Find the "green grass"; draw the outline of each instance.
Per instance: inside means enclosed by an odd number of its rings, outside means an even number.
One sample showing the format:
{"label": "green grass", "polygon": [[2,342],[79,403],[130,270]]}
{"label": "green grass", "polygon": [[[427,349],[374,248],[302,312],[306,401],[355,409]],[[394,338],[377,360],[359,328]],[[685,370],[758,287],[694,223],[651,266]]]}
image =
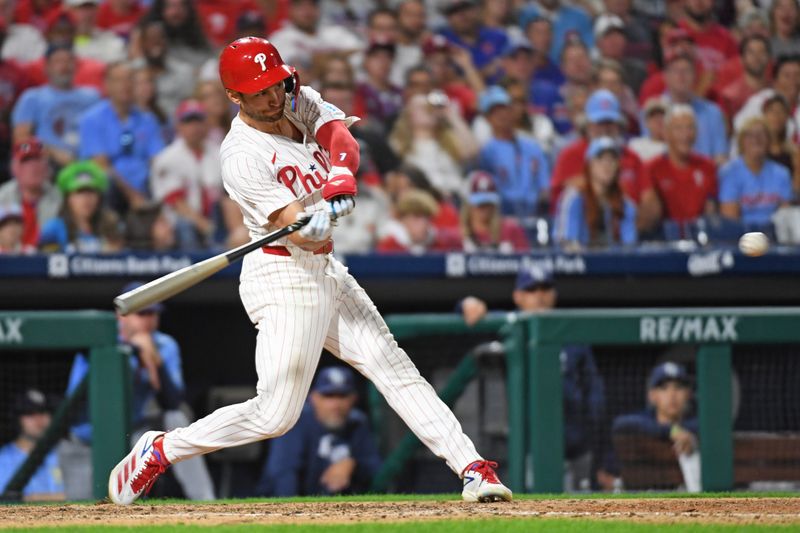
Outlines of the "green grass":
{"label": "green grass", "polygon": [[[785,532],[796,531],[798,526],[734,525],[656,524],[638,524],[607,520],[599,521],[552,519],[531,520],[509,519],[465,521],[442,521],[395,523],[370,523],[346,525],[278,525],[253,524],[216,526],[178,525],[125,527],[121,526],[103,526],[69,527],[70,532],[96,533],[101,532],[165,532],[177,529],[188,532],[195,531],[207,533],[213,532],[232,533],[263,531],[270,533],[474,533],[617,533],[625,532],[706,533],[762,532],[771,531]],[[5,531],[48,532],[62,530],[57,527],[46,528],[2,530]]]}

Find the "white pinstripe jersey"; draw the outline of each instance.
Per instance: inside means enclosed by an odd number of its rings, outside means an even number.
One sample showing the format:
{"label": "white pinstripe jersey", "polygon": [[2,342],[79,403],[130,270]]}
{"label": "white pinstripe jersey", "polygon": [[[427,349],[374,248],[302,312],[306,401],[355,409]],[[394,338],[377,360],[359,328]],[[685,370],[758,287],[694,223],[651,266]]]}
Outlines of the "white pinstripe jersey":
{"label": "white pinstripe jersey", "polygon": [[[320,189],[327,180],[331,163],[327,152],[316,143],[315,134],[322,125],[333,120],[343,120],[349,125],[358,118],[345,118],[344,113],[335,106],[324,101],[316,90],[304,86],[300,89],[297,99],[296,111],[292,111],[290,98],[286,99],[284,114],[304,136],[304,141],[300,143],[280,135],[263,133],[245,124],[238,115],[233,119],[231,128],[221,145],[220,154],[223,184],[230,197],[239,205],[251,237],[255,239],[275,229],[268,221],[269,215],[295,200],[299,201],[308,213],[325,209]],[[274,244],[294,246],[286,238]]]}

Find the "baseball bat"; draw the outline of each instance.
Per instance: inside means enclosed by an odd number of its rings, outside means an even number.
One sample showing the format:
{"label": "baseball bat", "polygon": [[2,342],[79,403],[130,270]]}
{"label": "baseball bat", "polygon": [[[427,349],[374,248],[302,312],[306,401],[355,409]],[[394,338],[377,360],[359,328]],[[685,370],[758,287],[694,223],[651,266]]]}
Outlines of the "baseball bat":
{"label": "baseball bat", "polygon": [[261,238],[163,276],[137,288],[116,297],[113,302],[116,309],[121,315],[128,315],[155,303],[163,301],[193,286],[233,263],[252,251],[282,238],[300,229],[308,223],[310,216],[288,225]]}

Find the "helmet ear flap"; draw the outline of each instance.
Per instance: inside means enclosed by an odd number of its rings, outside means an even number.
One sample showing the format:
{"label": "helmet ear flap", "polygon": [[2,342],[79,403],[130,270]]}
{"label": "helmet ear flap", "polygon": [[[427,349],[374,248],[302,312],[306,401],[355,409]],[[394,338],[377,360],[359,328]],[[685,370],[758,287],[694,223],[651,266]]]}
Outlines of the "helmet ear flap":
{"label": "helmet ear flap", "polygon": [[284,79],[284,84],[285,92],[289,94],[293,94],[297,85],[296,74],[294,74]]}

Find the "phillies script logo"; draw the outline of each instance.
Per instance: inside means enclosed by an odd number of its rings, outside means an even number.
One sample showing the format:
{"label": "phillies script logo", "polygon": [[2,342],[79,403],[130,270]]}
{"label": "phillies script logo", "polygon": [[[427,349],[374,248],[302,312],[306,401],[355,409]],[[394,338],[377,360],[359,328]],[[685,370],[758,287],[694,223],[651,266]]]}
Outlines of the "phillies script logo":
{"label": "phillies script logo", "polygon": [[308,170],[307,174],[300,165],[282,166],[277,174],[278,179],[297,196],[302,193],[295,187],[298,183],[302,186],[306,194],[311,194],[316,190],[321,188],[328,178],[327,174],[331,166],[328,157],[318,150],[313,153],[313,159],[317,162],[308,164],[306,168]]}

